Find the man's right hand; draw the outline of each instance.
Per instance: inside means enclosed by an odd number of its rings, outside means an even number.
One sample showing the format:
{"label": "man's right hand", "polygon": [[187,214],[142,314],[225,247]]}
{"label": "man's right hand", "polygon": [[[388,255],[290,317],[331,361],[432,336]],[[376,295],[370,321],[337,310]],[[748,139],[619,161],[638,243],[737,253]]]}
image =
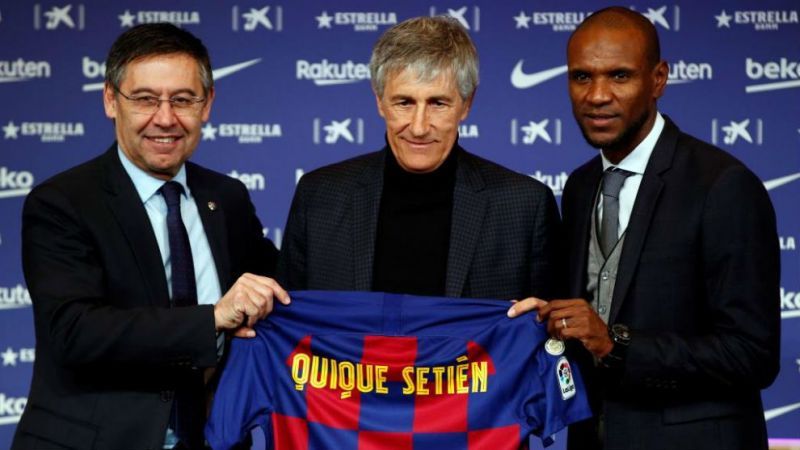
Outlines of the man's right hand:
{"label": "man's right hand", "polygon": [[288,293],[273,279],[248,273],[244,273],[214,307],[215,327],[217,331],[234,331],[234,335],[238,337],[255,337],[253,326],[257,321],[264,318],[272,311],[275,299],[287,306],[291,301]]}

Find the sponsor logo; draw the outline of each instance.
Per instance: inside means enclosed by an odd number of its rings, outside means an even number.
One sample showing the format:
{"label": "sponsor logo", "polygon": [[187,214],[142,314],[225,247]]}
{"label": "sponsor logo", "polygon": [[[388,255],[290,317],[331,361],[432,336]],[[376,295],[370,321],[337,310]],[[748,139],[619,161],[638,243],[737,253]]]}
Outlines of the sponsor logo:
{"label": "sponsor logo", "polygon": [[325,86],[354,83],[365,80],[370,79],[370,72],[368,64],[364,63],[356,63],[350,60],[343,63],[333,63],[325,59],[315,64],[305,60],[298,60],[296,63],[296,78],[299,80],[312,80],[316,86]]}
{"label": "sponsor logo", "polygon": [[756,31],[774,31],[779,30],[781,25],[788,25],[800,23],[800,19],[796,10],[737,10],[729,14],[723,9],[720,14],[714,16],[717,22],[717,29],[724,28],[731,29],[731,21],[735,25],[752,25]]}
{"label": "sponsor logo", "polygon": [[280,124],[256,123],[222,123],[215,127],[210,121],[201,129],[202,135],[202,140],[209,140],[213,141],[217,139],[217,134],[221,138],[236,138],[239,144],[257,144],[262,143],[264,138],[277,138],[282,137],[282,129]]}
{"label": "sponsor logo", "polygon": [[479,128],[477,124],[460,124],[458,129],[460,130],[458,135],[459,139],[464,139],[479,138]]}
{"label": "sponsor logo", "polygon": [[9,366],[16,367],[18,363],[33,363],[35,360],[35,348],[19,348],[16,352],[12,347],[7,347],[5,351],[0,353],[0,358],[2,358],[2,366],[4,367]]}
{"label": "sponsor logo", "polygon": [[556,373],[558,380],[561,393],[562,399],[566,400],[572,397],[576,394],[576,389],[570,365],[567,359],[562,356],[559,359],[556,365]]}
{"label": "sponsor logo", "polygon": [[27,171],[16,171],[10,170],[6,167],[0,165],[0,199],[27,195],[30,191],[34,183],[34,177],[32,173]]}
{"label": "sponsor logo", "polygon": [[780,236],[779,241],[780,249],[784,251],[792,251],[796,250],[796,241],[794,236]]}
{"label": "sponsor logo", "polygon": [[511,136],[510,140],[513,145],[533,145],[539,142],[545,142],[549,144],[557,145],[561,145],[562,129],[562,123],[560,119],[556,118],[551,120],[547,118],[536,121],[531,120],[525,121],[520,121],[517,119],[512,119],[511,124]]}
{"label": "sponsor logo", "polygon": [[352,27],[354,31],[377,31],[380,26],[391,26],[397,24],[397,14],[394,12],[335,12],[330,16],[327,11],[323,11],[320,15],[315,17],[318,29],[331,29],[332,25]]}
{"label": "sponsor logo", "polygon": [[305,171],[301,168],[296,168],[295,171],[295,185],[297,185],[299,183],[300,179],[305,173]]}
{"label": "sponsor logo", "polygon": [[17,126],[13,121],[9,121],[8,124],[2,127],[4,134],[4,139],[18,139],[20,134],[27,137],[34,136],[39,136],[42,143],[53,143],[64,142],[67,137],[79,137],[84,135],[84,125],[80,122],[23,122]]}
{"label": "sponsor logo", "polygon": [[443,10],[439,10],[433,5],[430,9],[430,16],[447,15],[455,19],[468,30],[477,32],[480,31],[480,8],[476,6],[471,7],[465,6],[458,8],[446,8]]}
{"label": "sponsor logo", "polygon": [[[230,75],[245,69],[260,62],[262,58],[258,58],[211,70],[215,82]],[[87,57],[83,57],[83,70],[84,74],[87,78],[104,77],[105,71],[105,62],[97,62],[93,61]],[[83,85],[83,92],[102,90],[104,85],[103,81],[95,83],[87,83]]]}
{"label": "sponsor logo", "polygon": [[763,79],[772,80],[782,80],[747,86],[745,88],[745,93],[753,93],[800,87],[800,62],[796,61],[790,61],[783,56],[779,61],[769,61],[762,64],[748,57],[745,62],[745,69],[747,77],[752,80],[759,80]]}
{"label": "sponsor logo", "polygon": [[[680,6],[675,5],[670,8],[667,6],[662,6],[658,8],[646,8],[646,11],[640,11],[641,14],[647,18],[656,26],[668,30],[675,31],[679,31],[680,27]],[[636,9],[631,6],[632,11]]]}
{"label": "sponsor logo", "polygon": [[243,183],[248,190],[253,191],[263,191],[265,188],[265,178],[263,174],[259,173],[241,173],[235,170],[233,170],[227,174],[227,175],[233,178],[237,179]]}
{"label": "sponsor logo", "polygon": [[563,171],[558,174],[546,174],[537,169],[536,173],[530,174],[530,177],[536,179],[550,188],[556,196],[561,196],[569,175]]}
{"label": "sponsor logo", "polygon": [[[740,121],[731,120],[725,125],[720,126],[720,122],[717,118],[712,120],[712,143],[719,146],[719,137],[722,136],[722,143],[729,146],[735,145],[739,141],[761,146],[763,143],[763,119],[758,119],[752,120],[748,118]],[[751,134],[751,127],[754,132]]]}
{"label": "sponsor logo", "polygon": [[[349,118],[342,120],[332,120],[323,126],[320,118],[313,119],[313,143],[318,144],[323,142],[326,144],[334,144],[338,143],[340,139],[352,144],[357,144],[359,145],[364,143],[364,121],[360,118],[355,119]],[[321,131],[324,131],[324,138],[321,139]]]}
{"label": "sponsor logo", "polygon": [[[791,404],[776,408],[764,411],[764,415],[766,422],[777,417],[784,415],[800,408],[800,402]],[[800,360],[798,360],[798,364],[800,364]]]}
{"label": "sponsor logo", "polygon": [[251,7],[242,9],[238,6],[232,6],[232,27],[233,31],[238,31],[253,32],[257,30],[266,30],[279,32],[283,30],[283,10],[281,6],[268,5],[260,8],[255,8]]}
{"label": "sponsor logo", "polygon": [[37,78],[51,78],[51,67],[48,61],[27,61],[21,58],[14,60],[0,60],[0,83],[9,82],[26,81]]}
{"label": "sponsor logo", "polygon": [[567,72],[567,65],[560,66],[531,73],[525,73],[522,68],[523,64],[523,60],[519,60],[512,71],[511,76],[511,82],[514,87],[520,89],[526,89],[540,84]]}
{"label": "sponsor logo", "polygon": [[83,4],[76,4],[78,5],[69,4],[62,6],[53,6],[45,10],[39,2],[33,5],[34,11],[34,29],[38,30],[42,29],[42,23],[44,19],[44,30],[55,30],[63,27],[68,29],[81,30],[85,29],[85,8]]}
{"label": "sponsor logo", "polygon": [[668,84],[682,84],[700,80],[709,80],[713,79],[713,69],[710,63],[688,63],[682,60],[679,60],[669,64],[669,73]]}
{"label": "sponsor logo", "polygon": [[279,250],[282,244],[283,230],[280,228],[271,228],[266,227],[262,228],[263,237],[270,239],[275,245]]}
{"label": "sponsor logo", "polygon": [[783,319],[800,317],[800,293],[787,290],[781,286],[780,291],[781,310],[782,310],[781,316]]}
{"label": "sponsor logo", "polygon": [[522,29],[520,28],[530,29],[530,25],[551,28],[553,32],[574,31],[579,24],[587,17],[591,15],[591,11],[553,11],[549,12],[541,11],[533,11],[529,16],[522,10],[518,15],[513,17],[516,29]]}
{"label": "sponsor logo", "polygon": [[177,26],[190,25],[200,25],[200,14],[196,11],[169,11],[141,10],[133,14],[127,8],[123,14],[118,15],[121,28],[131,27],[137,24],[154,23],[166,22],[171,23]]}
{"label": "sponsor logo", "polygon": [[27,401],[27,397],[12,397],[8,396],[4,393],[0,392],[0,425],[7,425],[19,422]]}
{"label": "sponsor logo", "polygon": [[0,310],[7,309],[17,309],[31,306],[32,302],[28,290],[20,284],[18,284],[14,287],[0,287]]}
{"label": "sponsor logo", "polygon": [[765,181],[764,180],[764,185],[767,191],[772,190],[776,188],[790,183],[800,178],[800,172],[796,173],[785,176]]}

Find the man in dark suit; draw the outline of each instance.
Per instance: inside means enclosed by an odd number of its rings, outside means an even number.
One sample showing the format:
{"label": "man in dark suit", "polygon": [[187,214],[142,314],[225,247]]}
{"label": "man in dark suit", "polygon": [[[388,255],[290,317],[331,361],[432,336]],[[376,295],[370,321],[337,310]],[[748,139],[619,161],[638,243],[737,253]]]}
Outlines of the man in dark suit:
{"label": "man in dark suit", "polygon": [[656,100],[662,95],[668,76],[668,65],[661,60],[657,32],[650,22],[637,12],[617,7],[596,12],[579,26],[567,44],[569,91],[576,119],[587,141],[602,152],[572,173],[565,188],[562,203],[568,258],[570,299],[547,302],[528,298],[512,307],[512,317],[533,307],[554,335],[566,340],[583,358],[581,370],[593,400],[594,419],[569,427],[569,449],[708,449],[767,449],[766,431],[759,390],[771,384],[777,374],[779,362],[779,253],[774,211],[763,184],[744,165],[725,152],[681,132],[670,119],[657,113]]}
{"label": "man in dark suit", "polygon": [[218,363],[221,332],[231,331],[242,337],[254,336],[253,323],[270,312],[274,296],[286,304],[288,296],[272,279],[261,276],[272,272],[277,256],[273,244],[262,237],[262,228],[243,184],[186,161],[198,145],[201,125],[208,117],[214,94],[208,52],[198,38],[170,24],[137,25],[117,38],[108,57],[103,100],[107,116],[114,121],[116,141],[105,154],[56,176],[34,189],[26,200],[23,215],[23,268],[33,302],[37,344],[31,391],[13,443],[13,449],[83,448],[99,449],[203,448],[202,428],[205,417],[203,368],[212,368]]}
{"label": "man in dark suit", "polygon": [[387,30],[374,47],[371,60],[372,85],[380,115],[385,119],[387,144],[383,150],[309,172],[299,182],[286,227],[277,278],[289,289],[366,290],[458,297],[521,298],[530,294],[550,298],[555,287],[554,252],[559,217],[552,192],[540,183],[466,152],[457,143],[459,122],[467,117],[478,81],[477,52],[467,33],[456,20],[443,17],[412,18]]}

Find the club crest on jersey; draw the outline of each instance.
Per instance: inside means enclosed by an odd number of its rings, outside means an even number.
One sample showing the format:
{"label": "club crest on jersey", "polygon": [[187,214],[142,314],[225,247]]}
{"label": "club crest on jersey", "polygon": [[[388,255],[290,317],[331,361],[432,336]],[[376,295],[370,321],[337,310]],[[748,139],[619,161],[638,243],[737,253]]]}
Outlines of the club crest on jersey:
{"label": "club crest on jersey", "polygon": [[547,353],[551,355],[556,356],[563,354],[565,350],[564,342],[553,338],[549,338],[545,344],[545,349]]}
{"label": "club crest on jersey", "polygon": [[563,400],[566,400],[572,397],[576,394],[576,388],[570,365],[568,361],[565,357],[560,357],[556,366],[556,373],[559,383],[561,395]]}

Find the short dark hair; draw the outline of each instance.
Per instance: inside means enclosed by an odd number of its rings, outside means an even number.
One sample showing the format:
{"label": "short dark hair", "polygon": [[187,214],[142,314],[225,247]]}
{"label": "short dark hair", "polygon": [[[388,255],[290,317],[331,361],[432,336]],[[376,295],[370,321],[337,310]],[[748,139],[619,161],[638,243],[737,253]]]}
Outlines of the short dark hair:
{"label": "short dark hair", "polygon": [[594,12],[580,24],[572,34],[570,38],[578,33],[583,29],[595,26],[600,26],[613,29],[634,29],[642,33],[645,38],[647,48],[645,49],[648,62],[653,68],[661,61],[660,44],[658,34],[654,25],[645,17],[640,13],[624,7],[618,6],[612,6]]}
{"label": "short dark hair", "polygon": [[106,60],[105,82],[117,90],[122,81],[127,64],[133,61],[150,56],[180,53],[189,55],[197,61],[204,92],[207,94],[213,86],[213,76],[208,51],[200,39],[188,32],[168,23],[155,23],[153,24],[143,24],[135,26],[120,35],[112,45]]}

